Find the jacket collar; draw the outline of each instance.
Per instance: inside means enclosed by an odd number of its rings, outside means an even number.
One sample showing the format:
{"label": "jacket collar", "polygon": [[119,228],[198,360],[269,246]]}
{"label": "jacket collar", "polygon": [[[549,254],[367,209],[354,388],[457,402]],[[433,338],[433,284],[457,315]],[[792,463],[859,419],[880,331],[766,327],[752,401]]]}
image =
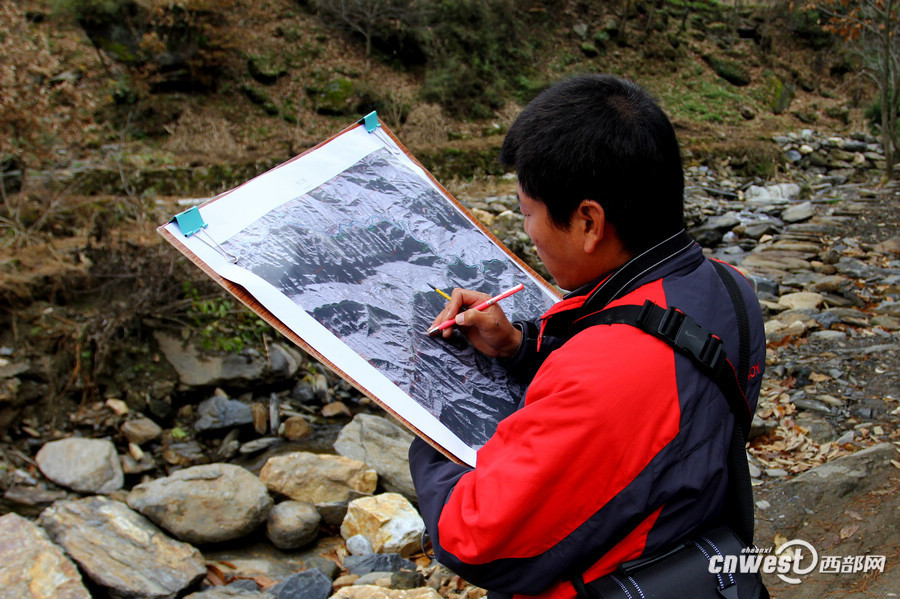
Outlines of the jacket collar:
{"label": "jacket collar", "polygon": [[553,330],[558,334],[568,327],[569,322],[573,320],[585,309],[592,312],[601,310],[614,300],[651,281],[659,279],[684,266],[683,261],[677,259],[683,255],[693,256],[692,263],[703,259],[701,248],[685,231],[682,230],[641,253],[611,272],[567,294],[542,315],[538,346],[544,334],[546,326],[551,317],[559,315],[554,321]]}

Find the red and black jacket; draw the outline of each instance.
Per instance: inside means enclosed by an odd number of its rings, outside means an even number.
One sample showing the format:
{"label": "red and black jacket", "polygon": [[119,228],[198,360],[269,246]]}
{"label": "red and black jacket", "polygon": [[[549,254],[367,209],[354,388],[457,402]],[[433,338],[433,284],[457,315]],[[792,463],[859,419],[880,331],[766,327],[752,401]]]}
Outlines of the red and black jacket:
{"label": "red and black jacket", "polygon": [[[726,458],[735,420],[718,386],[689,359],[662,341],[629,324],[596,325],[568,337],[571,324],[580,317],[606,307],[643,304],[648,299],[662,307],[675,306],[722,339],[728,356],[738,356],[737,317],[726,287],[698,245],[682,232],[638,257],[595,284],[567,296],[534,323],[516,323],[524,328],[523,342],[508,367],[531,379],[520,409],[500,423],[495,435],[478,451],[476,469],[453,463],[419,439],[410,447],[410,467],[423,516],[434,547],[436,559],[472,583],[492,591],[491,597],[526,596],[569,598],[576,594],[568,579],[587,556],[603,555],[583,573],[587,582],[612,571],[620,563],[663,548],[700,527],[716,524],[722,513],[727,484]],[[750,356],[746,398],[754,411],[765,362],[765,342],[761,311],[749,282],[737,276],[748,311]]]}

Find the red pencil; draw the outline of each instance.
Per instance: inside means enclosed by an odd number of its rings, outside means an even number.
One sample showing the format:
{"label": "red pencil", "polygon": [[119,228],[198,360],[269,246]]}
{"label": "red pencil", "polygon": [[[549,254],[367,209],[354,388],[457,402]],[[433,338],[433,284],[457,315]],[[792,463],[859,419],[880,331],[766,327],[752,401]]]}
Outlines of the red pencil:
{"label": "red pencil", "polygon": [[[524,284],[521,283],[489,299],[474,307],[475,310],[481,311],[493,305],[499,301],[508,297],[524,289]],[[455,319],[450,319],[427,331],[428,336],[436,332],[441,331],[455,324]]]}

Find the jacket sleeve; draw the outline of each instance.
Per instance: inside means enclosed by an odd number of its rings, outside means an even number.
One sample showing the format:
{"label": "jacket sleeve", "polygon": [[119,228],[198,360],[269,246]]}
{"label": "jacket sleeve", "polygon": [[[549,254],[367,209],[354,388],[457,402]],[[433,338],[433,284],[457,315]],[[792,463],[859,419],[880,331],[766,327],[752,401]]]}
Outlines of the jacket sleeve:
{"label": "jacket sleeve", "polygon": [[538,339],[540,327],[540,320],[534,321],[517,321],[512,324],[522,331],[522,339],[517,350],[512,356],[499,360],[500,364],[504,366],[512,376],[521,381],[531,381],[544,361],[554,349],[559,347],[564,343],[560,338],[545,336],[538,349]]}
{"label": "jacket sleeve", "polygon": [[[525,406],[503,421],[492,438],[479,450],[475,469],[453,463],[422,441],[415,441],[410,450],[410,467],[425,524],[431,537],[436,559],[465,579],[490,591],[534,595],[559,580],[590,544],[602,543],[635,514],[650,512],[644,478],[632,485],[654,456],[678,431],[677,391],[671,387],[674,376],[671,351],[659,341],[630,327],[620,330],[628,339],[610,338],[602,351],[588,337],[583,344],[575,339],[546,359],[528,391]],[[618,349],[626,342],[647,359],[639,364],[665,363],[652,369],[652,375],[634,373],[634,362]],[[639,540],[632,558],[643,549],[643,540]],[[634,418],[635,408],[645,416],[638,421]]]}

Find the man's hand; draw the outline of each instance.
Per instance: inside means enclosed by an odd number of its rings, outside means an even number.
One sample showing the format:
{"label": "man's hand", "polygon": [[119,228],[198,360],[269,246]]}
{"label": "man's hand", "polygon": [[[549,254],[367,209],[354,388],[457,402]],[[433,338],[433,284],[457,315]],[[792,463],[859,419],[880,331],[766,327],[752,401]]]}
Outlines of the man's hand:
{"label": "man's hand", "polygon": [[[461,311],[464,306],[475,306],[489,299],[489,295],[475,291],[457,288],[452,291],[451,299],[437,316],[432,325],[432,328],[450,319],[454,319],[456,325],[474,347],[489,357],[510,357],[518,349],[522,334],[519,328],[512,325],[499,305],[495,304],[482,311],[471,309]],[[439,333],[448,338],[453,332],[453,325]]]}

